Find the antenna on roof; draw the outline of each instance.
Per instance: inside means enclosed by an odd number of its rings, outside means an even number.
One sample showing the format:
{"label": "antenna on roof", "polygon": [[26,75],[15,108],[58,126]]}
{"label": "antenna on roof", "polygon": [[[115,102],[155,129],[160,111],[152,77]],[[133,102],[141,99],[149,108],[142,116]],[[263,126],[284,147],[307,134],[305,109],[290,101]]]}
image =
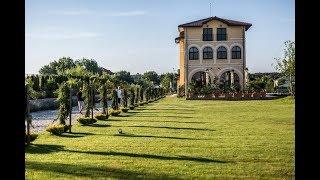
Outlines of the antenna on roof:
{"label": "antenna on roof", "polygon": [[211,16],[211,4],[213,3],[210,3],[210,18]]}

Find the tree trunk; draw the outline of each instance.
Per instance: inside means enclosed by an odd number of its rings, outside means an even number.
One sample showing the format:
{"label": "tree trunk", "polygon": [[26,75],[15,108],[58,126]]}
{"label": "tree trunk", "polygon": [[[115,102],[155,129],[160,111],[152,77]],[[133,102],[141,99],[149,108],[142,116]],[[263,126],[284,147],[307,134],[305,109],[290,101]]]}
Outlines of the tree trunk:
{"label": "tree trunk", "polygon": [[29,113],[30,115],[30,110],[29,97],[27,93],[27,97],[25,98],[27,98],[27,102],[26,107],[27,105],[27,145],[31,144],[30,143],[30,121],[31,121],[30,117]]}
{"label": "tree trunk", "polygon": [[70,96],[70,104],[69,119],[69,126],[70,124],[69,129],[69,133],[71,133],[71,129],[72,119],[72,88],[70,88],[70,94],[69,92]]}

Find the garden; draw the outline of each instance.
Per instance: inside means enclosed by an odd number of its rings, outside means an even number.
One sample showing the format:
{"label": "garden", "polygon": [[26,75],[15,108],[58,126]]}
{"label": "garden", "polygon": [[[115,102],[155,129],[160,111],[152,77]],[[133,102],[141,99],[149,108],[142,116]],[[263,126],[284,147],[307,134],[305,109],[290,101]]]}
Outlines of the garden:
{"label": "garden", "polygon": [[[145,77],[141,77],[134,81],[129,72],[123,71],[113,74],[103,72],[94,60],[83,59],[75,62],[69,58],[61,58],[58,62],[55,61],[43,67],[38,75],[31,75],[26,77],[26,112],[25,116],[26,124],[26,145],[28,145],[37,138],[37,133],[31,132],[32,122],[32,116],[30,112],[30,99],[52,98],[56,98],[58,106],[58,111],[57,118],[53,120],[46,129],[50,134],[60,136],[65,133],[72,133],[72,117],[72,110],[74,106],[74,96],[81,90],[84,103],[85,111],[83,115],[78,114],[75,119],[79,124],[87,126],[93,126],[99,120],[106,120],[111,116],[120,116],[119,113],[125,113],[136,108],[158,100],[164,97],[167,90],[156,83],[160,83],[160,79],[155,72],[149,72],[145,73]],[[97,109],[96,104],[98,101],[101,105],[102,109],[97,113]],[[119,97],[117,90],[122,91],[123,97]],[[111,102],[111,107],[109,107],[108,102]],[[151,78],[155,76],[157,78]]]}
{"label": "garden", "polygon": [[[177,83],[172,86],[179,74],[169,73],[159,75],[153,71],[149,71],[142,74],[131,75],[126,70],[113,73],[101,67],[92,59],[82,59],[75,61],[64,57],[45,66],[41,69],[38,75],[26,75],[26,107],[25,120],[26,124],[25,155],[26,179],[89,179],[93,178],[130,179],[187,179],[200,178],[204,179],[221,178],[242,178],[291,179],[295,177],[294,164],[295,149],[294,144],[294,115],[295,101],[293,96],[265,101],[266,93],[271,86],[271,81],[261,78],[250,82],[245,91],[241,91],[237,83],[214,83],[198,85],[193,81],[189,86],[187,98],[177,98],[173,96],[165,96],[178,90],[178,97],[185,96],[183,86],[176,89]],[[56,117],[44,131],[34,132],[32,128],[33,124],[33,117],[31,112],[32,100],[56,98],[57,104],[48,106],[44,109],[58,108]],[[81,89],[84,102],[84,113],[73,115],[75,104],[74,98]],[[240,101],[225,101],[227,100],[242,100]],[[100,109],[96,108],[99,102]],[[121,99],[118,92],[121,91]]]}
{"label": "garden", "polygon": [[26,148],[26,179],[89,179],[93,178],[130,179],[184,179],[199,178],[203,179],[222,178],[244,178],[255,179],[259,178],[272,179],[294,179],[294,99],[290,97],[267,101],[263,100],[247,101],[223,101],[201,100],[187,101],[181,98],[167,97],[135,108],[126,112],[122,112],[117,116],[110,116],[105,120],[99,120],[91,125],[85,125],[77,124],[72,127],[72,132],[56,136],[44,131]]}

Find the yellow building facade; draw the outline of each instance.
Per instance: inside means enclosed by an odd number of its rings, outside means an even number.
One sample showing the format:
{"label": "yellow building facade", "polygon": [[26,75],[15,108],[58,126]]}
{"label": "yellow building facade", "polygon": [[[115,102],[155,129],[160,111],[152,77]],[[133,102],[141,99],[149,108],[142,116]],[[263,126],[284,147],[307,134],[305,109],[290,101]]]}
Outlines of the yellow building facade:
{"label": "yellow building facade", "polygon": [[245,33],[252,25],[248,23],[220,18],[215,16],[179,25],[178,27],[179,35],[174,41],[179,45],[180,52],[179,62],[180,74],[178,82],[179,86],[185,85],[185,92],[187,93],[189,83],[193,80],[201,80],[212,83],[213,81],[221,83],[228,82],[231,78],[231,83],[238,83],[241,90],[243,90],[247,79],[246,74],[245,41]]}

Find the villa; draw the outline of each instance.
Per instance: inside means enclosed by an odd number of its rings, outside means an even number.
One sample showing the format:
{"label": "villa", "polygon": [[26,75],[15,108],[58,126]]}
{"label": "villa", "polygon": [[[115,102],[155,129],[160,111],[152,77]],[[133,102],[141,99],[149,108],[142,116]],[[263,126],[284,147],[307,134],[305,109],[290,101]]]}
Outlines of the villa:
{"label": "villa", "polygon": [[238,84],[239,88],[243,90],[248,79],[248,74],[246,66],[245,45],[245,33],[253,24],[243,22],[225,19],[214,16],[207,18],[179,25],[178,27],[179,35],[174,41],[179,44],[180,50],[180,75],[178,81],[179,86],[185,85],[185,91],[187,94],[188,84],[192,81],[201,84],[213,83],[215,81],[221,84],[227,83],[232,84]]}

